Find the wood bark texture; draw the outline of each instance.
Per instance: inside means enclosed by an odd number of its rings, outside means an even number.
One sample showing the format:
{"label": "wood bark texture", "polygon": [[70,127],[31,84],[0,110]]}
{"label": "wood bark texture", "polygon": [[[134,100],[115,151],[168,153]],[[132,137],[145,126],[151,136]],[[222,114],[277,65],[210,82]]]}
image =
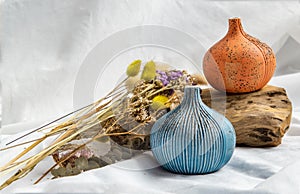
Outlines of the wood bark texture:
{"label": "wood bark texture", "polygon": [[292,105],[286,93],[285,89],[278,87],[268,85],[258,91],[244,94],[228,94],[219,92],[213,89],[202,89],[202,99],[205,104],[224,115],[230,120],[234,127],[236,132],[236,140],[237,146],[265,147],[278,146],[281,142],[282,138],[289,128],[292,112]]}

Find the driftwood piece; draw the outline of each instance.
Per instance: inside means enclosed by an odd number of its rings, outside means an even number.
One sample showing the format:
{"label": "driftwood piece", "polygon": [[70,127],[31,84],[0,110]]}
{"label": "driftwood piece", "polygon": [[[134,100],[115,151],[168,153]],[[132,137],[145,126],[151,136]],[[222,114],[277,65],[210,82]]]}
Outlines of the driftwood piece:
{"label": "driftwood piece", "polygon": [[235,128],[237,139],[237,145],[242,146],[261,147],[276,146],[280,144],[282,138],[288,129],[290,124],[292,111],[292,105],[287,96],[286,91],[282,88],[269,85],[258,91],[244,94],[227,94],[216,91],[212,89],[204,89],[202,92],[202,98],[203,102],[217,111],[225,115],[231,122]]}

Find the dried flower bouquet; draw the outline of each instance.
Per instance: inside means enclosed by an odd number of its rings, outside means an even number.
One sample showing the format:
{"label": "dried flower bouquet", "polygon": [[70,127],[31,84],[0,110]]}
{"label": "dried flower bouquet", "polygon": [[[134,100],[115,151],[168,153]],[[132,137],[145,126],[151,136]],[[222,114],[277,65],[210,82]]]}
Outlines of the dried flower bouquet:
{"label": "dried flower bouquet", "polygon": [[[37,164],[48,156],[53,156],[55,163],[34,183],[37,183],[46,175],[51,172],[54,178],[79,174],[84,171],[100,167],[133,157],[134,155],[150,148],[149,141],[151,128],[155,121],[160,117],[176,107],[180,102],[182,98],[185,85],[191,85],[206,84],[205,79],[200,75],[193,75],[189,74],[184,70],[173,70],[170,66],[157,63],[153,61],[149,61],[143,64],[141,60],[136,60],[129,65],[126,72],[127,77],[122,81],[110,92],[106,96],[87,106],[66,115],[56,120],[36,129],[25,135],[14,140],[10,144],[34,133],[43,133],[42,137],[3,148],[0,151],[6,150],[18,146],[31,143],[28,147],[0,168],[0,177],[9,173],[15,173],[0,186],[0,190],[11,184],[13,182],[27,175]],[[53,135],[58,137],[53,143],[34,155],[29,153],[32,149]],[[109,145],[109,150],[105,153],[101,150],[97,149],[98,144],[105,143]],[[58,121],[62,121],[56,125],[53,124]]]}

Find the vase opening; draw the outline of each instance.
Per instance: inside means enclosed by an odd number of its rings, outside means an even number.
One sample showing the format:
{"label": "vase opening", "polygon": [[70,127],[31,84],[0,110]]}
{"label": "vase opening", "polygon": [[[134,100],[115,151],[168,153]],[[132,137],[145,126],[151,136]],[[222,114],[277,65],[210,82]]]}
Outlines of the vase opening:
{"label": "vase opening", "polygon": [[236,17],[235,18],[231,18],[229,19],[229,23],[228,34],[234,35],[239,34],[242,32],[243,32],[243,28],[241,24],[241,19]]}
{"label": "vase opening", "polygon": [[182,103],[188,102],[186,103],[188,103],[192,100],[197,101],[201,101],[201,95],[202,91],[201,87],[196,85],[191,85],[193,86],[185,86],[184,93],[184,95]]}

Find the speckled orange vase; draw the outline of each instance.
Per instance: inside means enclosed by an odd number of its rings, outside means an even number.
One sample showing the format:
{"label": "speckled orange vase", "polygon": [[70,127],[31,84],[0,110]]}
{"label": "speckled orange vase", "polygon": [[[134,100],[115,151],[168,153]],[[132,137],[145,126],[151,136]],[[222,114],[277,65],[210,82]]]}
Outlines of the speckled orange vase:
{"label": "speckled orange vase", "polygon": [[229,19],[229,30],[225,37],[210,48],[206,53],[203,59],[203,68],[205,76],[210,85],[216,89],[221,91],[225,91],[231,93],[243,93],[255,91],[260,89],[266,85],[273,75],[276,67],[276,61],[275,56],[271,48],[266,44],[251,36],[244,32],[239,18]]}

